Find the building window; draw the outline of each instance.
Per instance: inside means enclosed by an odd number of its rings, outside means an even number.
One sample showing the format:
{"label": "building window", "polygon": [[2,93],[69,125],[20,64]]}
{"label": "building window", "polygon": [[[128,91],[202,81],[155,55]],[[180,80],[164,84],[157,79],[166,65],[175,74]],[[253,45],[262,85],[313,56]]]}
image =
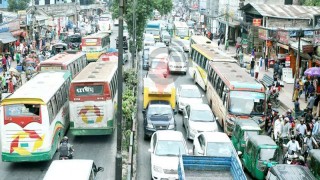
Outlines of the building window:
{"label": "building window", "polygon": [[35,0],[35,5],[39,5],[39,0]]}
{"label": "building window", "polygon": [[50,4],[50,0],[45,0],[45,5],[46,5]]}
{"label": "building window", "polygon": [[0,4],[2,4],[2,0],[0,0]]}

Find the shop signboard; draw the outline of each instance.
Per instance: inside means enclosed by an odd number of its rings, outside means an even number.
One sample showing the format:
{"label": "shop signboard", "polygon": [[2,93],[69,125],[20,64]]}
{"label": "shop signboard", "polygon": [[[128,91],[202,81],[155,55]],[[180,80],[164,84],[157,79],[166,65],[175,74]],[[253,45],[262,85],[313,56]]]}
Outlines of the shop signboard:
{"label": "shop signboard", "polygon": [[289,43],[289,32],[287,31],[282,30],[278,30],[277,35],[278,35],[278,39],[280,43],[287,44]]}
{"label": "shop signboard", "polygon": [[313,41],[314,45],[320,45],[320,30],[315,30],[314,33]]}
{"label": "shop signboard", "polygon": [[253,20],[253,24],[252,22],[253,26],[261,26],[261,21],[263,20],[254,18]]}
{"label": "shop signboard", "polygon": [[258,29],[259,38],[264,40],[268,40],[268,34],[266,29]]}

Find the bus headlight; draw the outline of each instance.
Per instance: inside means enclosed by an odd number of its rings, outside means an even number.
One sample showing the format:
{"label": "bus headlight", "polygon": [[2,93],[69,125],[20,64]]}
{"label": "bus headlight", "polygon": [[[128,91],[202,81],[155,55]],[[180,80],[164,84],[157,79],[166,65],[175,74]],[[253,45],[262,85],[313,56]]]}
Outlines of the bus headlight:
{"label": "bus headlight", "polygon": [[163,173],[163,169],[159,166],[153,165],[153,170],[159,173]]}
{"label": "bus headlight", "polygon": [[174,124],[170,124],[168,128],[169,129],[174,129],[175,127],[175,125]]}
{"label": "bus headlight", "polygon": [[153,129],[154,128],[153,125],[154,124],[148,123],[147,126],[147,128]]}

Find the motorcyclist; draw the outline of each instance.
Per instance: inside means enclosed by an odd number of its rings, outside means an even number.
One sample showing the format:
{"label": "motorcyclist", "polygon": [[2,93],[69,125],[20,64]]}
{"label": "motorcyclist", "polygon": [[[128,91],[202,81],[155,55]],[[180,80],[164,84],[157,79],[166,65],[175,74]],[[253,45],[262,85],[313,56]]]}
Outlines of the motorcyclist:
{"label": "motorcyclist", "polygon": [[286,118],[287,116],[289,118],[289,122],[291,123],[295,120],[294,119],[292,115],[292,110],[290,109],[288,109],[286,113]]}
{"label": "motorcyclist", "polygon": [[312,137],[310,132],[308,132],[306,137],[304,139],[305,152],[304,153],[304,158],[307,159],[308,154],[310,150],[314,149],[313,144],[313,142],[318,149],[319,146],[313,137]]}
{"label": "motorcyclist", "polygon": [[283,144],[283,146],[288,148],[288,154],[290,155],[294,155],[294,153],[300,151],[301,149],[298,142],[296,141],[294,136],[291,137],[291,142],[290,140],[287,144]]}
{"label": "motorcyclist", "polygon": [[66,158],[71,159],[73,158],[73,154],[74,150],[72,146],[68,141],[68,137],[66,136],[64,136],[59,146],[60,158],[60,159],[68,157]]}

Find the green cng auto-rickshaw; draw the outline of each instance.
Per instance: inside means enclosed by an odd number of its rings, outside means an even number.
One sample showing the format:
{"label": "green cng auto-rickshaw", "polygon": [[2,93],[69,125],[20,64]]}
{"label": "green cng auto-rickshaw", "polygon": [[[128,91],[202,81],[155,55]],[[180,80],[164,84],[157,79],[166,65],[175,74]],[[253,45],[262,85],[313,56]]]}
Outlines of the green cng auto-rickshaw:
{"label": "green cng auto-rickshaw", "polygon": [[278,164],[278,165],[271,167],[266,177],[266,180],[316,180],[316,178],[315,178],[307,167],[299,165],[280,164]]}
{"label": "green cng auto-rickshaw", "polygon": [[242,155],[247,141],[249,135],[257,135],[261,134],[261,129],[257,123],[253,120],[237,120],[235,123],[234,129],[232,134],[232,138],[231,138],[233,145],[237,151],[241,151]]}
{"label": "green cng auto-rickshaw", "polygon": [[248,137],[248,141],[246,146],[244,150],[243,157],[242,156],[243,165],[250,173],[255,179],[263,180],[268,172],[268,168],[269,168],[279,163],[279,148],[275,142],[273,141],[271,137],[264,135],[252,135]]}
{"label": "green cng auto-rickshaw", "polygon": [[313,174],[316,178],[316,179],[320,179],[320,149],[312,149],[314,150],[310,150],[309,155],[309,157],[307,161],[308,165],[308,166]]}

